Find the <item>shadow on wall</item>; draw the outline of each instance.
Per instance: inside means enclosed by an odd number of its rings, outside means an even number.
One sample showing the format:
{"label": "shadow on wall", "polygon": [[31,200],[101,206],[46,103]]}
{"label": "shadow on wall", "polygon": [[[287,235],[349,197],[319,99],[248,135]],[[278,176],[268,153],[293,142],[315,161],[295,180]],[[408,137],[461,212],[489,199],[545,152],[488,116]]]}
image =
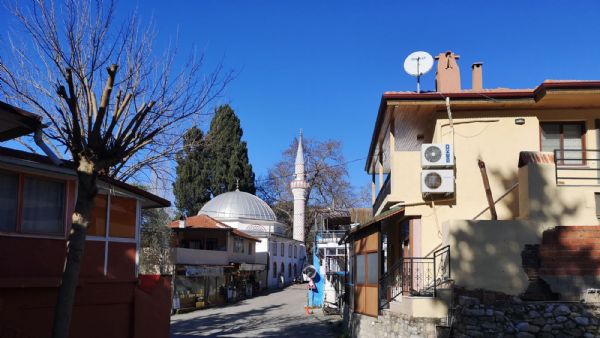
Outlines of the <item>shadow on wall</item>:
{"label": "shadow on wall", "polygon": [[[522,266],[522,252],[527,244],[541,244],[543,230],[562,224],[563,220],[577,214],[582,206],[578,201],[566,200],[559,192],[554,181],[548,179],[546,175],[529,175],[529,179],[522,179],[522,173],[502,176],[500,172],[491,172],[495,180],[500,179],[503,185],[509,187],[519,178],[519,198],[529,195],[533,219],[519,219],[517,208],[508,208],[510,214],[501,216],[503,220],[453,220],[444,224],[445,242],[451,245],[452,278],[457,286],[469,289],[481,289],[517,295],[525,291],[528,285],[528,280]],[[583,246],[578,249],[577,257],[588,257],[598,266],[598,254],[593,249]],[[510,198],[506,205],[514,205],[514,197]],[[522,207],[524,201],[519,201]]]}

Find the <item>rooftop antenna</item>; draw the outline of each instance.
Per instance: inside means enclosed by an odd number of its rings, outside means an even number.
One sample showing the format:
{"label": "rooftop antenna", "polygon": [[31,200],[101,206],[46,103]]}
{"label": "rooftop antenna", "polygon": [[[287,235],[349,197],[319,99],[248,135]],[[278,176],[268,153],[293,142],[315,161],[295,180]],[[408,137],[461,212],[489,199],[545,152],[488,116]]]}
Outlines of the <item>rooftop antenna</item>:
{"label": "rooftop antenna", "polygon": [[417,77],[417,93],[420,93],[420,77],[430,71],[433,65],[433,57],[429,53],[422,51],[417,51],[412,53],[405,59],[404,64],[404,69],[409,75]]}

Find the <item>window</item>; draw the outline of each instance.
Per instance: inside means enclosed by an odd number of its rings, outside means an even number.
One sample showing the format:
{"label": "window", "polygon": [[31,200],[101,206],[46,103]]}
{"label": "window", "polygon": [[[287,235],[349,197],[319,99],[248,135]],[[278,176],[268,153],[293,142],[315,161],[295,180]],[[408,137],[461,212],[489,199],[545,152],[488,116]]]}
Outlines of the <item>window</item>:
{"label": "window", "polygon": [[190,240],[188,241],[187,242],[187,247],[191,249],[196,249],[203,250],[204,248],[204,241],[202,240]]}
{"label": "window", "polygon": [[252,253],[252,245],[253,245],[252,241],[248,241],[248,254],[251,255]]}
{"label": "window", "polygon": [[297,258],[297,247],[298,246],[294,245],[294,258]]}
{"label": "window", "polygon": [[540,135],[541,151],[548,152],[554,152],[556,149],[557,163],[570,165],[585,164],[585,123],[570,122],[568,123],[540,123]]}
{"label": "window", "polygon": [[273,262],[273,272],[272,277],[275,278],[277,277],[277,266],[276,262]]}
{"label": "window", "polygon": [[280,254],[283,258],[285,255],[284,250],[285,252],[285,244],[283,243],[281,243],[281,250]]}
{"label": "window", "polygon": [[235,236],[237,237],[234,237],[234,252],[239,253],[244,253],[244,246],[243,239],[239,237]]}
{"label": "window", "polygon": [[290,257],[291,259],[292,255],[292,246],[293,245],[289,244],[288,249],[288,257]]}
{"label": "window", "polygon": [[281,275],[284,276],[285,274],[285,266],[283,262],[281,262]]}
{"label": "window", "polygon": [[275,242],[273,242],[272,247],[272,255],[275,256],[277,255],[277,243]]}
{"label": "window", "polygon": [[27,175],[0,171],[0,231],[34,234],[55,235],[64,235],[65,223],[66,184],[61,181],[40,178]]}
{"label": "window", "polygon": [[294,276],[295,276],[299,275],[297,273],[297,266],[295,262],[294,265]]}
{"label": "window", "polygon": [[18,189],[19,191],[19,175],[5,172],[0,172],[0,231],[11,232],[16,231],[17,227]]}
{"label": "window", "polygon": [[365,255],[356,255],[356,284],[365,284]]}
{"label": "window", "polygon": [[218,242],[217,238],[207,238],[206,241],[206,250],[218,250]]}
{"label": "window", "polygon": [[288,263],[288,277],[291,278],[292,276],[292,274],[291,263]]}
{"label": "window", "polygon": [[94,206],[91,212],[91,220],[87,230],[87,235],[92,236],[96,236],[105,237],[106,233],[106,223],[108,196],[106,195],[97,195],[94,200]]}
{"label": "window", "polygon": [[370,284],[372,285],[378,283],[378,256],[377,252],[373,252],[369,253],[356,255],[356,272],[355,276],[356,280],[356,284],[366,285]]}
{"label": "window", "polygon": [[136,199],[117,196],[111,196],[110,201],[110,220],[109,235],[110,237],[131,238],[135,238],[137,202]]}

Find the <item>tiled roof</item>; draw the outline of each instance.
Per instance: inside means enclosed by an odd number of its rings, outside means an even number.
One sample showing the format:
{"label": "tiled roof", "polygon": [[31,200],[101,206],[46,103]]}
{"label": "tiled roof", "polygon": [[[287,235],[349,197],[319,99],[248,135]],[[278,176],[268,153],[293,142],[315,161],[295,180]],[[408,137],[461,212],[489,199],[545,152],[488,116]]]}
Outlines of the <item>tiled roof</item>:
{"label": "tiled roof", "polygon": [[[232,231],[234,235],[255,241],[260,242],[261,241],[257,238],[247,234],[240,230],[231,227],[207,215],[201,214],[202,215],[193,216],[186,218],[183,229],[217,229],[227,231]],[[180,229],[180,220],[175,220],[169,224],[169,227],[173,229]]]}

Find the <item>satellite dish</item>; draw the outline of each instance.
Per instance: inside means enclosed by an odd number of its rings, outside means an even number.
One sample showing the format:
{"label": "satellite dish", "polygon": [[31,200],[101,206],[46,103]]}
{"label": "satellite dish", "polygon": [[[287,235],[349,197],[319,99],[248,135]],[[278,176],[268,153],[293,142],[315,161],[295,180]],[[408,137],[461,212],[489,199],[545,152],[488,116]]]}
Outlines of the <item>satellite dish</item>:
{"label": "satellite dish", "polygon": [[417,77],[417,93],[420,93],[420,77],[428,72],[432,69],[433,65],[433,57],[429,53],[422,51],[412,52],[405,60],[404,63],[404,69],[409,75]]}

